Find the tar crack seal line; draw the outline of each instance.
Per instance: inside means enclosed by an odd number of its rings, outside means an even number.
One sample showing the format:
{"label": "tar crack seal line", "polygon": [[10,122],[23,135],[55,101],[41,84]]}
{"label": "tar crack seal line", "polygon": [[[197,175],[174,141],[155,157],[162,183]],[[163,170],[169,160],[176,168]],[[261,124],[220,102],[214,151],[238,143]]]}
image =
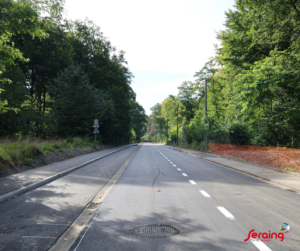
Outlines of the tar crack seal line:
{"label": "tar crack seal line", "polygon": [[159,177],[160,173],[160,169],[158,165],[157,164],[158,169],[158,173],[152,184],[153,196],[153,205],[155,202],[155,195],[154,188],[154,184],[157,178]]}

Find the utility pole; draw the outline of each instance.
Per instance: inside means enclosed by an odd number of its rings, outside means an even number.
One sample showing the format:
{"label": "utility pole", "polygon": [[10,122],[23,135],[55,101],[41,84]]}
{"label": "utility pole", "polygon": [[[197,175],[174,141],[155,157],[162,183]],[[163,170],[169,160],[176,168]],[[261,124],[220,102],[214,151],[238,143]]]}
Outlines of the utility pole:
{"label": "utility pole", "polygon": [[167,121],[167,145],[168,143],[168,135],[169,137],[168,132],[168,118]]}
{"label": "utility pole", "polygon": [[178,105],[177,107],[177,147],[178,145]]}
{"label": "utility pole", "polygon": [[164,138],[163,133],[163,123],[161,123],[161,134],[162,140],[161,140],[163,143],[163,136]]}
{"label": "utility pole", "polygon": [[207,128],[206,130],[207,124],[207,80],[205,77],[205,136],[204,134],[205,146],[207,143],[207,130],[206,132]]}

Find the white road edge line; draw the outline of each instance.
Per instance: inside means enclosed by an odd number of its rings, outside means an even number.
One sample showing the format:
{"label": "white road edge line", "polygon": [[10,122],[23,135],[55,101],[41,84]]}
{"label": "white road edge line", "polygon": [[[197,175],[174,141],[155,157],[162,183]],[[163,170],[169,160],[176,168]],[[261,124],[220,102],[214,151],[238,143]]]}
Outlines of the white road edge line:
{"label": "white road edge line", "polygon": [[262,241],[258,240],[251,239],[251,242],[261,251],[272,251],[269,247],[265,245]]}
{"label": "white road edge line", "polygon": [[234,216],[228,211],[223,207],[219,206],[218,207],[217,206],[218,210],[222,212],[227,218],[234,219]]}
{"label": "white road edge line", "polygon": [[210,198],[210,196],[207,192],[203,190],[199,190],[200,192],[200,194],[201,192],[203,196]]}
{"label": "white road edge line", "polygon": [[189,176],[187,174],[183,173],[181,174],[184,176]]}
{"label": "white road edge line", "polygon": [[194,180],[189,180],[190,183],[194,185],[196,185],[196,182],[192,181]]}

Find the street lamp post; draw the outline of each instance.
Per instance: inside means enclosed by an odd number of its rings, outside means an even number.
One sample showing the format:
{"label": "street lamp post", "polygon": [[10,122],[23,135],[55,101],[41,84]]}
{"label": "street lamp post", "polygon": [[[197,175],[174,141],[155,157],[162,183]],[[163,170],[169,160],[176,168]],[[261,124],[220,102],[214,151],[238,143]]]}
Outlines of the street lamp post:
{"label": "street lamp post", "polygon": [[[208,125],[207,118],[207,79],[205,76],[205,103],[204,107],[205,113],[205,125],[204,140],[206,146],[207,143],[207,129]],[[201,72],[196,72],[197,75],[204,75],[207,73]]]}
{"label": "street lamp post", "polygon": [[178,145],[178,105],[177,107],[177,147]]}

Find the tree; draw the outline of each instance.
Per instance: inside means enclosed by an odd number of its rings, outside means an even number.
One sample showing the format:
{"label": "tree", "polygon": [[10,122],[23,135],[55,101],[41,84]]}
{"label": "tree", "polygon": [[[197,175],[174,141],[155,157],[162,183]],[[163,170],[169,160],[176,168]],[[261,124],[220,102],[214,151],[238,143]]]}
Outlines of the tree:
{"label": "tree", "polygon": [[77,136],[79,135],[83,136],[91,134],[93,120],[98,119],[99,121],[100,129],[107,117],[106,116],[110,108],[113,109],[113,105],[108,94],[101,92],[90,85],[87,75],[82,69],[80,65],[69,65],[55,80],[54,83],[50,88],[50,94],[53,99],[52,109],[53,113],[52,118],[55,124],[57,135],[63,137]]}
{"label": "tree", "polygon": [[[15,65],[17,61],[27,62],[29,61],[18,48],[15,47],[12,38],[18,34],[27,34],[31,37],[45,38],[47,35],[41,27],[41,22],[38,17],[38,13],[32,7],[30,2],[23,0],[15,2],[15,1],[10,0],[0,2],[0,31],[1,29],[0,39],[0,94],[4,91],[3,87],[3,83],[11,83],[11,79],[5,77],[4,78],[2,74],[8,66]],[[11,107],[7,100],[4,100],[0,95],[0,114],[10,110],[15,108]]]}

